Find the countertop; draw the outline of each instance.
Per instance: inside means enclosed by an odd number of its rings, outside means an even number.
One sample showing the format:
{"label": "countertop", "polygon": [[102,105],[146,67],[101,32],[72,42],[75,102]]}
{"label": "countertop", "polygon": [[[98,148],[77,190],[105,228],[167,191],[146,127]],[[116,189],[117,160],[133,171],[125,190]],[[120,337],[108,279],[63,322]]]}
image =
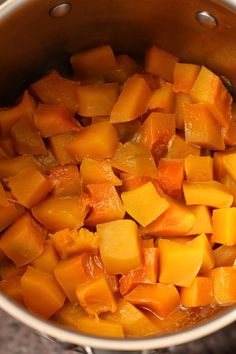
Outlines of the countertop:
{"label": "countertop", "polygon": [[[37,335],[27,327],[23,325],[0,310],[0,354],[72,354],[72,351],[63,351],[58,344],[51,342],[44,338]],[[183,345],[172,348],[171,347],[169,353],[174,354],[231,354],[236,353],[236,323],[235,323],[211,335],[199,340]],[[161,349],[160,354],[168,353],[168,351]]]}

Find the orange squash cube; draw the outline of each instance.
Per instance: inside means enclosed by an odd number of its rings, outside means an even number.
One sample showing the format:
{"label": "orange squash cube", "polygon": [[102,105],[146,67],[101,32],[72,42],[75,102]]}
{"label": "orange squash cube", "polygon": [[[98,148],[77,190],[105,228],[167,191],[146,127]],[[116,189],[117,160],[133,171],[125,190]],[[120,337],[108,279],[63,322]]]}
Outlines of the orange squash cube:
{"label": "orange squash cube", "polygon": [[217,150],[224,150],[225,147],[223,135],[222,135],[220,126],[208,109],[206,103],[199,103],[195,104],[188,104],[184,105],[183,110],[184,119],[185,135],[186,142],[192,144],[198,145],[202,147]]}
{"label": "orange squash cube", "polygon": [[236,162],[236,152],[232,152],[232,153],[225,154],[222,158],[223,164],[223,166],[227,172],[232,177],[235,182],[236,180],[236,174],[235,170]]}
{"label": "orange squash cube", "polygon": [[89,205],[89,199],[86,197],[70,196],[72,197],[58,197],[50,196],[43,201],[32,208],[32,213],[34,217],[50,231],[53,232],[58,231],[65,228],[73,229],[74,228],[79,229],[84,224],[84,220],[89,210],[88,203]]}
{"label": "orange squash cube", "polygon": [[5,280],[0,281],[0,291],[2,292],[8,297],[12,300],[22,305],[26,305],[24,304],[23,293],[21,283],[21,277],[19,276],[14,276],[10,278]]}
{"label": "orange squash cube", "polygon": [[7,155],[7,156],[11,157],[15,157],[17,155],[13,140],[12,138],[5,138],[0,140],[0,146]]}
{"label": "orange squash cube", "polygon": [[150,110],[154,110],[159,111],[163,113],[174,113],[175,103],[175,95],[173,91],[172,85],[165,85],[160,88],[156,89],[152,94],[149,100],[148,105],[148,109]]}
{"label": "orange squash cube", "polygon": [[75,157],[77,161],[81,161],[84,157],[88,157],[96,159],[102,159],[112,157],[118,145],[118,135],[115,129],[110,122],[102,122],[100,123],[93,124],[82,129],[77,133],[72,141],[67,144],[67,151]]}
{"label": "orange squash cube", "polygon": [[185,169],[186,177],[187,181],[191,182],[208,181],[212,181],[213,179],[213,159],[209,156],[198,156],[190,155],[185,158]]}
{"label": "orange squash cube", "polygon": [[[140,176],[134,176],[124,172],[120,172],[120,177],[122,181],[122,191],[125,192],[130,191],[142,186],[148,182],[151,181],[154,183],[154,179],[148,177]],[[156,185],[155,186],[156,188]]]}
{"label": "orange squash cube", "polygon": [[175,134],[175,114],[169,114],[153,112],[151,113],[143,124],[140,133],[139,139],[139,143],[147,147],[153,153],[154,157],[164,157],[168,149],[168,143]]}
{"label": "orange squash cube", "polygon": [[[222,180],[228,173],[225,167],[225,164],[223,159],[225,156],[233,154],[236,151],[234,150],[226,150],[224,151],[218,152],[214,152],[214,173],[215,179],[219,181],[220,182],[222,182]],[[229,165],[228,168],[229,170]]]}
{"label": "orange squash cube", "polygon": [[116,58],[117,66],[113,69],[104,75],[107,82],[117,82],[121,84],[125,82],[131,76],[142,71],[142,67],[133,59],[130,56],[122,54],[123,55],[117,55]]}
{"label": "orange squash cube", "polygon": [[88,254],[84,253],[80,255],[67,260],[60,261],[56,266],[54,270],[54,274],[57,281],[65,293],[69,300],[73,303],[78,303],[78,299],[76,295],[76,290],[79,285],[80,284],[88,280],[89,278],[86,267],[87,259],[87,255]]}
{"label": "orange squash cube", "polygon": [[14,262],[17,267],[20,267],[30,263],[35,259],[43,252],[46,235],[46,231],[33,219],[29,213],[22,216],[16,221],[2,234],[1,239],[1,248],[6,255]]}
{"label": "orange squash cube", "polygon": [[225,245],[230,246],[236,245],[236,233],[235,229],[236,215],[236,210],[235,206],[230,208],[224,208],[216,210],[213,210],[213,215],[212,219],[213,223],[213,232],[212,241],[218,243]]}
{"label": "orange squash cube", "polygon": [[153,236],[173,237],[180,236],[184,236],[193,226],[195,222],[195,217],[192,211],[182,203],[170,198],[167,198],[167,202],[169,203],[169,207],[166,211],[150,224],[144,228],[140,228],[141,234]]}
{"label": "orange squash cube", "polygon": [[24,116],[31,120],[34,112],[36,109],[36,103],[33,98],[29,95],[28,91],[26,90],[23,94],[21,100],[16,106],[5,109],[0,110],[0,126],[1,136],[2,138],[6,138],[10,136],[11,129],[14,124],[21,118]]}
{"label": "orange squash cube", "polygon": [[95,226],[98,224],[107,222],[115,220],[123,219],[125,214],[125,209],[120,198],[118,193],[115,187],[108,183],[101,184],[92,184],[86,185],[89,191],[91,196],[90,205],[92,209],[89,214],[85,221],[85,224],[91,226]]}
{"label": "orange squash cube", "polygon": [[80,172],[83,185],[86,186],[90,184],[109,183],[114,186],[119,186],[123,183],[122,182],[114,173],[111,166],[110,162],[106,160],[96,160],[86,157],[84,157],[80,165]]}
{"label": "orange squash cube", "polygon": [[65,299],[65,295],[57,283],[54,277],[50,274],[41,271],[29,266],[27,269],[26,273],[22,276],[21,281],[22,290],[23,294],[24,302],[28,310],[46,319],[52,316],[57,310],[63,306]]}
{"label": "orange squash cube", "polygon": [[147,111],[147,105],[151,95],[151,90],[146,82],[142,77],[138,75],[134,75],[127,80],[122,90],[120,95],[113,108],[111,112],[110,119],[110,123],[117,123],[126,122],[134,120],[139,117]]}
{"label": "orange squash cube", "polygon": [[73,164],[66,164],[68,165],[60,166],[55,166],[50,169],[50,174],[48,177],[49,180],[53,186],[53,189],[52,194],[59,197],[62,196],[68,196],[79,195],[81,191],[81,180],[79,171],[77,166]]}
{"label": "orange squash cube", "polygon": [[62,307],[53,315],[52,320],[53,320],[65,326],[69,326],[75,329],[78,329],[77,325],[81,317],[86,316],[86,312],[84,311],[80,305],[75,305],[71,303],[67,300]]}
{"label": "orange squash cube", "polygon": [[180,299],[179,292],[173,284],[164,284],[159,283],[155,284],[141,284],[137,285],[135,289],[128,294],[124,296],[126,300],[137,306],[141,306],[147,308],[158,316],[162,318],[166,317],[180,305]]}
{"label": "orange squash cube", "polygon": [[190,96],[187,94],[180,92],[175,95],[175,101],[176,103],[175,108],[176,124],[176,128],[182,130],[184,130],[184,117],[183,108],[185,104],[189,104],[193,103],[193,102]]}
{"label": "orange squash cube", "polygon": [[9,263],[9,260],[8,257],[6,261],[5,259],[5,264],[0,265],[0,279],[3,280],[9,279],[13,277],[20,276],[22,276],[25,272],[27,267],[25,266],[19,267],[17,268],[14,263]]}
{"label": "orange squash cube", "polygon": [[124,334],[123,330],[122,325],[118,323],[114,323],[113,321],[109,321],[98,318],[92,318],[88,316],[83,316],[85,317],[81,317],[77,323],[77,327],[76,329],[83,333],[88,334],[95,336],[109,337],[116,338],[124,338]]}
{"label": "orange squash cube", "polygon": [[159,281],[162,283],[173,284],[177,286],[188,287],[190,286],[197,275],[201,267],[202,263],[203,253],[201,247],[192,247],[191,244],[180,244],[176,242],[163,239],[158,240],[158,246],[160,253],[160,272]]}
{"label": "orange squash cube", "polygon": [[50,192],[53,188],[53,186],[47,178],[39,171],[35,168],[28,168],[18,172],[16,175],[7,178],[8,185],[13,195],[20,204],[28,208],[30,208],[42,201]]}
{"label": "orange squash cube", "polygon": [[219,305],[231,305],[235,303],[236,301],[236,286],[235,288],[236,280],[236,268],[234,267],[217,267],[212,270],[210,275],[213,281],[213,289],[214,297],[216,301]]}
{"label": "orange squash cube", "polygon": [[117,305],[111,289],[108,284],[106,280],[105,276],[100,276],[100,277],[93,279],[87,281],[79,285],[76,289],[76,295],[78,299],[80,304],[89,315],[97,315],[103,312],[112,311],[110,312],[115,312],[117,308]]}
{"label": "orange squash cube", "polygon": [[52,152],[56,159],[61,165],[70,164],[76,164],[77,162],[75,158],[68,152],[66,147],[68,143],[69,143],[74,140],[75,136],[75,133],[71,132],[68,133],[60,134],[53,136],[49,138],[49,145]]}
{"label": "orange squash cube", "polygon": [[145,62],[145,66],[144,64],[145,71],[154,75],[159,76],[163,79],[169,81],[169,82],[173,82],[173,74],[175,65],[178,60],[179,59],[170,53],[156,46],[153,46],[146,51]]}
{"label": "orange squash cube", "polygon": [[178,61],[175,65],[174,69],[173,78],[174,78],[173,87],[174,92],[179,93],[179,92],[188,93],[190,92],[199,73],[201,68],[199,65],[183,63],[178,63]]}
{"label": "orange squash cube", "polygon": [[193,205],[188,207],[194,215],[195,217],[195,222],[190,230],[185,233],[185,236],[198,235],[202,233],[208,234],[212,234],[212,220],[211,213],[208,207],[203,205]]}
{"label": "orange squash cube", "polygon": [[1,182],[0,180],[0,211],[1,209],[1,208],[8,207],[9,205],[8,198],[7,200],[7,195],[5,191]]}
{"label": "orange squash cube", "polygon": [[65,259],[73,255],[79,254],[87,251],[93,253],[97,253],[99,249],[100,238],[97,234],[90,231],[85,228],[81,228],[78,230],[72,230],[66,229],[58,231],[51,236],[52,241],[55,248],[62,259]]}
{"label": "orange squash cube", "polygon": [[230,120],[228,128],[226,128],[223,134],[224,136],[224,140],[226,145],[236,145],[236,121],[235,121],[231,119],[231,122]]}
{"label": "orange squash cube", "polygon": [[114,105],[117,100],[120,93],[120,86],[116,83],[109,83],[101,84],[103,83],[98,84],[94,83],[96,84],[82,85],[78,86],[77,91],[78,104],[78,108],[77,113],[83,117],[102,116],[110,115],[111,112]]}
{"label": "orange squash cube", "polygon": [[[141,268],[132,270],[126,274],[122,275],[119,280],[120,286],[119,288],[121,295],[124,295],[132,290],[136,285],[141,284],[146,284],[150,283],[154,284],[157,282],[158,272],[158,267],[159,251],[157,247],[153,247],[153,240],[147,240],[152,241],[152,245],[148,247],[147,243],[145,244],[145,248],[142,249],[143,255],[143,265]],[[144,245],[144,241],[148,241],[143,239],[142,243],[142,247]]]}
{"label": "orange squash cube", "polygon": [[181,304],[185,307],[197,307],[210,305],[214,303],[215,302],[213,294],[213,288],[212,279],[207,277],[199,277],[201,276],[194,278],[193,282],[190,287],[185,287],[181,288],[180,293]]}
{"label": "orange squash cube", "polygon": [[76,88],[78,87],[79,83],[75,81],[62,77],[58,72],[54,70],[34,83],[30,85],[31,90],[41,103],[47,104],[62,105],[66,107],[70,111],[73,116],[77,110],[78,104],[76,94]]}
{"label": "orange squash cube", "polygon": [[77,131],[80,129],[80,125],[77,120],[72,117],[70,113],[65,106],[61,105],[56,105],[40,104],[34,114],[34,122],[36,127],[40,133],[43,138],[46,138],[55,135],[73,131]]}
{"label": "orange squash cube", "polygon": [[[23,206],[17,204],[17,203],[9,201],[9,205],[0,209],[0,232],[2,231],[17,220],[20,217],[24,214],[25,210]],[[11,196],[8,197],[12,198]]]}
{"label": "orange squash cube", "polygon": [[224,245],[222,245],[213,250],[213,253],[215,261],[215,265],[216,267],[227,266],[233,266],[236,258],[236,245],[230,246]]}
{"label": "orange squash cube", "polygon": [[59,258],[57,253],[54,247],[52,242],[50,240],[46,241],[44,245],[44,249],[40,256],[31,262],[31,265],[35,268],[41,271],[54,275],[54,270],[59,261]]}
{"label": "orange squash cube", "polygon": [[[114,156],[110,161],[112,167],[116,168],[122,171],[130,174],[134,176],[146,176],[154,178],[157,178],[157,168],[154,160],[152,155],[148,149],[144,146],[132,142],[128,142],[119,146],[115,152]],[[1,167],[1,161],[0,164]],[[1,168],[0,171],[1,173]]]}
{"label": "orange squash cube", "polygon": [[183,190],[185,201],[187,205],[203,205],[216,208],[227,208],[231,206],[233,201],[233,196],[226,187],[222,184],[216,181],[209,181],[205,182],[183,182]]}
{"label": "orange squash cube", "polygon": [[190,95],[195,102],[201,102],[205,104],[220,126],[226,128],[229,126],[229,122],[231,118],[231,108],[232,98],[220,79],[220,78],[208,69],[205,67],[203,65],[192,88],[190,92]]}
{"label": "orange squash cube", "polygon": [[121,298],[118,303],[118,307],[116,313],[107,313],[102,315],[103,318],[110,321],[121,324],[123,328],[124,332],[127,337],[138,337],[149,336],[159,332],[158,327],[142,312],[129,302]]}
{"label": "orange squash cube", "polygon": [[10,156],[8,155],[7,154],[4,150],[5,149],[2,149],[1,145],[0,148],[0,161],[8,158]]}
{"label": "orange squash cube", "polygon": [[135,268],[142,266],[141,248],[139,242],[138,234],[138,230],[137,226],[135,222],[131,220],[117,220],[108,223],[102,224],[97,224],[97,230],[98,234],[101,238],[100,245],[100,254],[105,268],[108,273],[113,274],[124,274]]}
{"label": "orange squash cube", "polygon": [[85,79],[90,78],[101,78],[107,73],[117,67],[117,63],[112,49],[110,45],[102,45],[97,47],[82,51],[71,56],[70,60],[73,70],[74,74],[76,77]]}
{"label": "orange squash cube", "polygon": [[158,184],[163,191],[165,193],[172,198],[181,199],[182,195],[182,188],[184,177],[184,160],[182,159],[178,159],[162,158],[159,160],[158,167]]}
{"label": "orange squash cube", "polygon": [[197,247],[195,248],[201,249],[202,253],[202,262],[201,267],[199,271],[200,274],[203,274],[208,272],[214,267],[215,263],[214,256],[212,250],[211,245],[207,237],[203,232],[202,234],[201,234],[193,239],[190,244],[191,244],[192,247]]}
{"label": "orange squash cube", "polygon": [[126,211],[133,219],[144,227],[149,224],[157,218],[168,209],[169,203],[159,194],[154,186],[150,181],[142,186],[130,191],[124,192],[120,195]]}
{"label": "orange squash cube", "polygon": [[170,141],[169,142],[168,147],[167,158],[172,158],[179,159],[187,157],[189,155],[194,155],[199,156],[201,152],[201,151],[200,147],[194,146],[186,142],[182,137],[178,135],[174,135]]}
{"label": "orange squash cube", "polygon": [[27,118],[23,117],[22,117],[15,123],[11,130],[11,134],[14,145],[15,148],[18,154],[22,154],[43,155],[47,155],[47,150],[45,145],[40,135],[33,124]]}
{"label": "orange squash cube", "polygon": [[7,178],[16,174],[20,171],[21,171],[28,168],[35,168],[42,172],[42,173],[46,171],[45,170],[41,164],[31,155],[27,155],[23,156],[18,156],[13,158],[5,159],[0,161],[0,178]]}

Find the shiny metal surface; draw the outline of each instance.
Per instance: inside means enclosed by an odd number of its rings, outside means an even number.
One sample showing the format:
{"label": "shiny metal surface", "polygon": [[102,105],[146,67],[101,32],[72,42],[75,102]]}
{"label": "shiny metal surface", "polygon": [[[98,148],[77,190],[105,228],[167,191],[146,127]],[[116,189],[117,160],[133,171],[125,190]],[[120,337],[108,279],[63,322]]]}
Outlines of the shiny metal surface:
{"label": "shiny metal surface", "polygon": [[60,18],[64,17],[70,12],[72,7],[70,3],[66,2],[64,3],[62,3],[53,7],[49,10],[49,15],[53,18]]}
{"label": "shiny metal surface", "polygon": [[217,19],[212,15],[209,12],[205,11],[201,11],[196,13],[196,18],[199,23],[200,24],[204,27],[210,29],[212,29],[216,27],[218,23]]}
{"label": "shiny metal surface", "polygon": [[[223,7],[220,1],[212,0],[110,0],[70,0],[72,9],[58,21],[49,16],[49,10],[60,4],[58,0],[8,0],[0,4],[0,104],[9,104],[33,81],[54,67],[65,68],[68,57],[73,53],[83,49],[110,42],[116,53],[128,53],[142,61],[144,51],[152,44],[156,44],[172,52],[185,61],[204,64],[230,81],[235,91],[236,85],[236,1],[222,1]],[[215,331],[232,322],[236,319],[236,309],[225,310],[223,314],[215,316],[205,323],[184,331],[143,339],[116,340],[82,335],[38,319],[16,305],[0,294],[0,306],[10,314],[31,327],[63,342],[103,349],[122,350],[143,350],[166,347],[170,345],[175,345],[199,338]],[[200,25],[196,18],[196,13],[206,11],[214,16],[219,23],[213,30]]]}

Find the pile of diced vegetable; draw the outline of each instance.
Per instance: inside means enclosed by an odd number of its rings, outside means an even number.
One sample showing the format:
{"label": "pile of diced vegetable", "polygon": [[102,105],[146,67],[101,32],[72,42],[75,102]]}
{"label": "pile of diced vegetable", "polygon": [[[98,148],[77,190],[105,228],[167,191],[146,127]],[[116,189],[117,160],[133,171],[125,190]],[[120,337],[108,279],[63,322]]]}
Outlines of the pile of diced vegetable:
{"label": "pile of diced vegetable", "polygon": [[143,67],[127,55],[115,55],[108,44],[72,55],[71,60],[74,78],[65,78],[57,71],[53,71],[31,85],[14,107],[1,108],[0,116],[0,290],[33,313],[85,333],[116,337],[136,337],[177,330],[191,325],[236,302],[236,106],[220,78],[204,66],[182,63],[173,55],[155,46],[147,50]]}

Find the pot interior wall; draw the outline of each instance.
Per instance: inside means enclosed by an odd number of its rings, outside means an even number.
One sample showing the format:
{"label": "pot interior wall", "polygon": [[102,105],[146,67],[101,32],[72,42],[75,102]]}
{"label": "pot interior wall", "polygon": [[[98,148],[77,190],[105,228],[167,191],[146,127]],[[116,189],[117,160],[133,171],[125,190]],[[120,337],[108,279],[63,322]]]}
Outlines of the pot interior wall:
{"label": "pot interior wall", "polygon": [[[71,54],[80,50],[109,42],[117,53],[128,53],[133,56],[141,59],[146,48],[154,43],[174,53],[184,60],[196,63],[203,63],[213,70],[229,79],[236,88],[236,28],[235,13],[219,5],[216,1],[196,0],[104,0],[69,0],[72,9],[64,18],[52,18],[49,14],[50,9],[63,1],[54,1],[36,0],[32,1],[18,0],[7,0],[0,8],[0,46],[1,50],[0,63],[0,105],[10,104],[23,90],[30,83],[54,67],[62,67],[66,68],[65,63]],[[197,11],[208,11],[217,18],[218,25],[211,29],[200,25],[196,19]]]}

